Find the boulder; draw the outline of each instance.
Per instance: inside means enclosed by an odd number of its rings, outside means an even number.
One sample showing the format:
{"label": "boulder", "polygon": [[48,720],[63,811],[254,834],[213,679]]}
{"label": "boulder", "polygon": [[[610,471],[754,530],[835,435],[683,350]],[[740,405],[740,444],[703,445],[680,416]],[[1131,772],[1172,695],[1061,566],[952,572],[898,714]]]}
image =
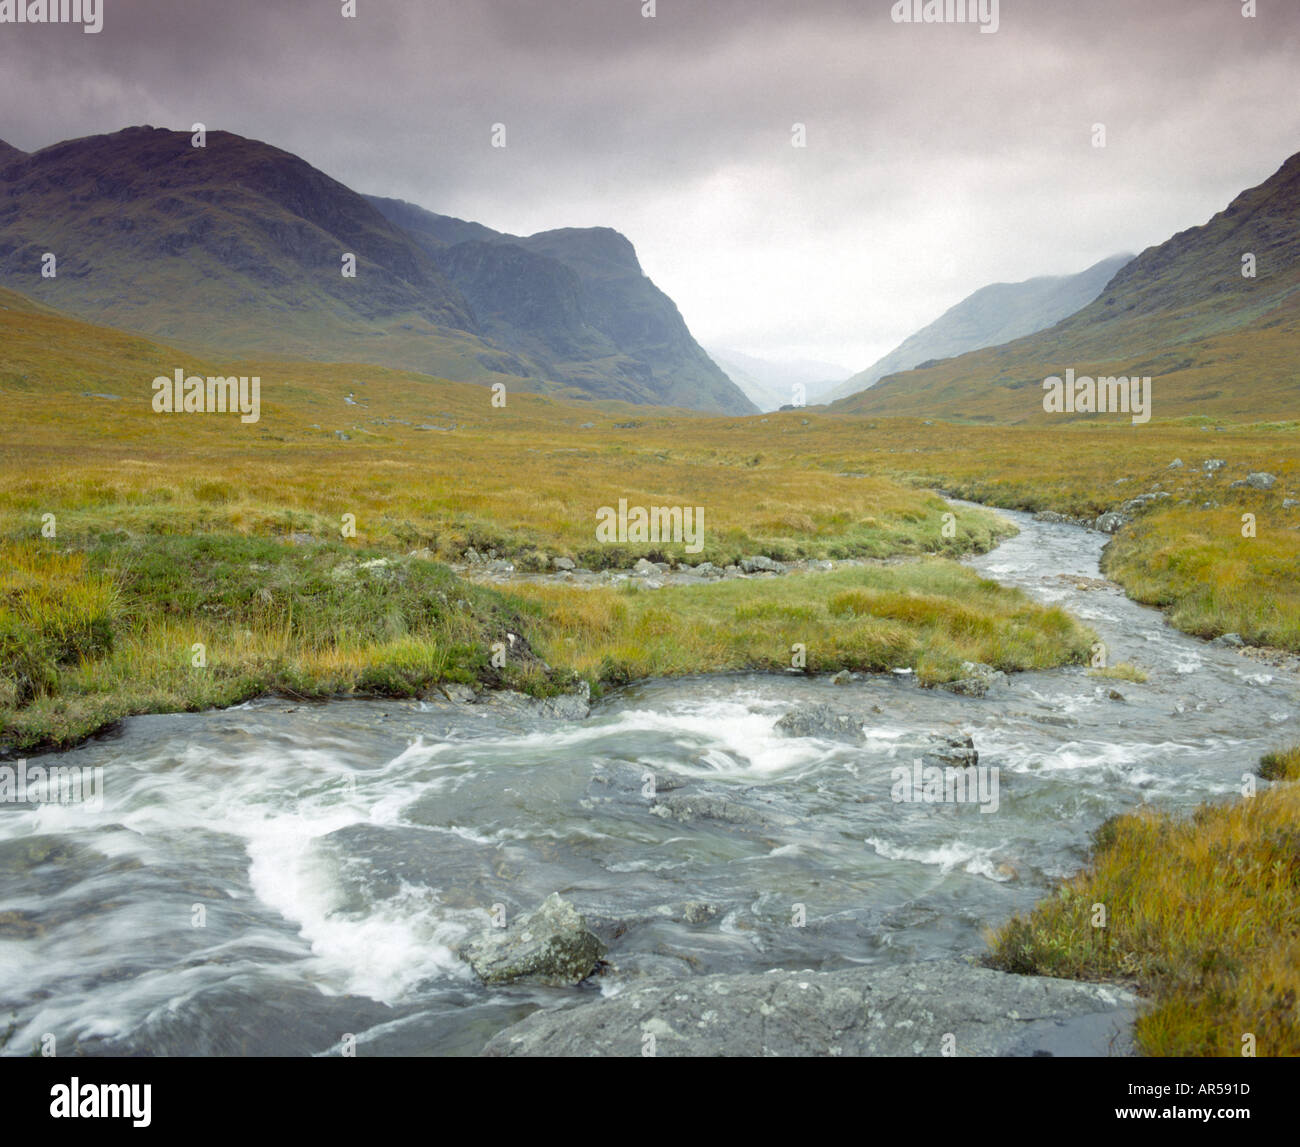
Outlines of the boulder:
{"label": "boulder", "polygon": [[969,734],[932,734],[928,740],[918,747],[922,764],[926,766],[949,767],[972,767],[978,764],[979,755]]}
{"label": "boulder", "polygon": [[783,735],[797,737],[816,737],[826,739],[856,742],[864,739],[863,722],[860,717],[824,704],[812,704],[791,710],[777,720],[775,727]]}
{"label": "boulder", "polygon": [[744,557],[740,563],[741,570],[746,573],[771,572],[777,573],[781,572],[782,566],[772,559],[762,555]]}
{"label": "boulder", "polygon": [[576,984],[592,974],[607,949],[573,905],[552,893],[537,910],[516,920],[503,929],[494,929],[464,946],[461,953],[484,984],[490,985],[520,982],[557,986]]}
{"label": "boulder", "polygon": [[942,683],[940,687],[946,690],[963,696],[982,697],[986,695],[990,686],[1006,678],[1006,674],[991,666],[981,663],[964,662],[962,668],[962,677],[948,682]]}
{"label": "boulder", "polygon": [[824,972],[787,970],[677,978],[631,986],[614,996],[570,1008],[541,1010],[496,1034],[482,1050],[486,1057],[616,1057],[620,1056],[731,1057],[768,1056],[939,1057],[947,1053],[963,1057],[1095,1056],[1133,1055],[1130,1032],[1140,1002],[1133,993],[1119,986],[1013,974],[952,962],[940,961]]}
{"label": "boulder", "polygon": [[571,571],[576,568],[576,564],[572,559],[565,557],[556,557],[552,559],[552,564],[555,569],[561,571]]}
{"label": "boulder", "polygon": [[1124,514],[1114,511],[1108,511],[1097,518],[1093,525],[1094,529],[1107,534],[1114,534],[1128,523],[1129,519]]}
{"label": "boulder", "polygon": [[1268,490],[1272,489],[1276,482],[1276,478],[1273,474],[1266,472],[1255,472],[1249,474],[1245,480],[1247,485],[1251,488],[1258,490]]}

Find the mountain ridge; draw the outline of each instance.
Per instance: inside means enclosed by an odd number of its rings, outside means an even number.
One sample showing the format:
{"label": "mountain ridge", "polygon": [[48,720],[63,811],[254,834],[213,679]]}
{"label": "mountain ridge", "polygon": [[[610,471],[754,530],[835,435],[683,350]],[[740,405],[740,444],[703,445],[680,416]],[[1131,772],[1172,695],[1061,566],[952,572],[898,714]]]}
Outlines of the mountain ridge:
{"label": "mountain ridge", "polygon": [[[871,388],[833,403],[831,409],[848,413],[1017,422],[1059,417],[1042,410],[1042,381],[1073,368],[1078,375],[1150,376],[1153,381],[1155,417],[1207,416],[1293,418],[1300,403],[1295,350],[1300,341],[1300,156],[1297,152],[1260,185],[1242,191],[1204,224],[1186,229],[1145,250],[1120,269],[1096,300],[1051,327],[1010,342],[883,378]],[[1255,259],[1255,276],[1242,275],[1247,255]]]}
{"label": "mountain ridge", "polygon": [[1001,344],[1047,328],[1096,299],[1114,275],[1133,258],[1133,254],[1111,256],[1074,275],[1040,276],[1012,283],[995,283],[979,288],[912,335],[864,371],[853,375],[831,394],[832,401],[866,389],[888,375],[970,351]]}
{"label": "mountain ridge", "polygon": [[[516,325],[511,314],[473,305],[448,273],[445,256],[359,194],[288,151],[227,132],[208,131],[205,148],[192,147],[190,134],[146,126],[56,143],[26,155],[11,148],[0,162],[0,283],[80,318],[204,351],[390,366],[463,381],[506,383],[519,389],[747,414],[748,401],[727,379],[673,373],[695,345],[683,321],[666,344],[621,348],[598,336],[570,344],[572,361],[562,360],[527,322]],[[560,298],[532,300],[565,314],[582,284],[543,253],[520,247],[537,291],[557,290]],[[41,269],[46,252],[57,256],[57,275],[46,279]],[[460,222],[461,237],[495,232]],[[348,254],[356,258],[355,278],[343,274]]]}

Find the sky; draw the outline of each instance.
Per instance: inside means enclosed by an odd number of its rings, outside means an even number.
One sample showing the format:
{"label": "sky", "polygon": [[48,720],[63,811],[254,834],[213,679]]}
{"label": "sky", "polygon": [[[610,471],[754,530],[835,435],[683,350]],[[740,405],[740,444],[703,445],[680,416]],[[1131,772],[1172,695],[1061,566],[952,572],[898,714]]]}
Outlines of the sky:
{"label": "sky", "polygon": [[1075,272],[1115,253],[1140,251],[1208,219],[1240,191],[1263,181],[1300,147],[1300,0],[1232,0],[1001,0],[988,32],[978,23],[895,22],[892,0],[353,0],[356,16],[344,16],[345,0],[102,0],[102,31],[87,34],[80,26],[0,23],[0,138],[24,150],[140,124],[188,130],[194,122],[260,139],[295,153],[350,186],[521,235],[562,226],[613,226],[634,242],[644,271],[673,298],[699,342],[773,360],[813,359],[860,371],[975,289],[992,282]]}

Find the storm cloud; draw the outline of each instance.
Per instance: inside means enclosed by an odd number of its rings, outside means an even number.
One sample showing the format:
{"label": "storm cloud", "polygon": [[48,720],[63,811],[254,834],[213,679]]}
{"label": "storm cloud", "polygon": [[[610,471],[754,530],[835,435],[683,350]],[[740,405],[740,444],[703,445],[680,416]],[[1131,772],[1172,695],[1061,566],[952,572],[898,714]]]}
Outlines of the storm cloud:
{"label": "storm cloud", "polygon": [[[185,129],[196,122],[265,140],[293,152],[358,190],[397,197],[516,234],[563,226],[612,225],[634,241],[646,272],[675,299],[698,339],[765,357],[814,357],[859,370],[968,293],[989,282],[1074,272],[1119,251],[1138,251],[1205,220],[1242,189],[1266,179],[1300,144],[1300,103],[1294,99],[1300,8],[1293,0],[1259,0],[1254,18],[1236,0],[1001,0],[996,34],[969,24],[896,24],[891,0],[658,0],[647,18],[645,0],[356,0],[356,18],[343,17],[341,0],[103,0],[103,31],[92,35],[73,25],[0,24],[0,137],[25,150],[139,123]],[[505,125],[507,147],[491,146],[495,124]],[[1096,124],[1105,125],[1105,147],[1094,146]]]}

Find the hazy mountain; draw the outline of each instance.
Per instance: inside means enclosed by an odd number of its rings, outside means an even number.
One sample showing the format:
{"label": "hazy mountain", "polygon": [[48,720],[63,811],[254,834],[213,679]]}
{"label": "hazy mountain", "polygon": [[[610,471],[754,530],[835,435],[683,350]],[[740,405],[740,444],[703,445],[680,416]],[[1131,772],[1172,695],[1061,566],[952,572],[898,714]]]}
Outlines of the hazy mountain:
{"label": "hazy mountain", "polygon": [[[285,151],[225,132],[209,132],[206,148],[193,148],[188,133],[142,127],[58,144],[25,156],[10,148],[0,151],[0,283],[76,316],[165,338],[171,343],[210,352],[376,363],[467,381],[504,381],[523,387],[729,412],[749,411],[748,401],[719,373],[683,369],[697,348],[669,300],[645,284],[678,321],[672,338],[616,341],[576,310],[584,303],[584,278],[546,254],[519,247],[474,260],[472,250],[444,259],[423,234],[393,222],[370,201]],[[546,338],[561,319],[581,335],[556,349]],[[458,242],[496,234],[455,220]],[[44,254],[57,255],[57,276],[42,276]],[[356,278],[344,277],[344,255],[356,256]],[[451,275],[452,268],[476,296],[473,303]]]}
{"label": "hazy mountain", "polygon": [[805,403],[810,405],[825,401],[849,373],[845,368],[833,364],[811,360],[776,361],[759,358],[728,348],[705,347],[708,354],[741,389],[752,402],[765,412],[775,410],[794,401],[796,385],[803,388]]}
{"label": "hazy mountain", "polygon": [[560,229],[522,237],[495,232],[480,225],[429,212],[402,201],[371,197],[371,203],[420,242],[462,291],[493,341],[542,362],[557,378],[586,391],[601,380],[601,397],[657,402],[737,414],[754,413],[755,407],[695,342],[674,303],[642,271],[633,246],[624,236],[608,228]]}
{"label": "hazy mountain", "polygon": [[1038,277],[1015,283],[996,283],[977,290],[927,326],[912,335],[866,370],[854,375],[833,392],[832,399],[842,398],[871,386],[884,376],[981,348],[995,346],[1049,327],[1095,300],[1118,270],[1134,258],[1130,253],[1108,258],[1075,275]]}
{"label": "hazy mountain", "polygon": [[[1059,417],[1042,411],[1043,380],[1072,368],[1080,375],[1139,375],[1152,377],[1153,416],[1222,415],[1294,418],[1300,407],[1300,379],[1295,352],[1300,344],[1300,157],[1297,153],[1263,184],[1242,193],[1203,226],[1191,228],[1144,252],[1120,269],[1097,300],[1046,331],[884,379],[870,389],[834,404],[836,409],[852,412],[1017,421]],[[1254,278],[1243,275],[1245,257],[1254,257]]]}

